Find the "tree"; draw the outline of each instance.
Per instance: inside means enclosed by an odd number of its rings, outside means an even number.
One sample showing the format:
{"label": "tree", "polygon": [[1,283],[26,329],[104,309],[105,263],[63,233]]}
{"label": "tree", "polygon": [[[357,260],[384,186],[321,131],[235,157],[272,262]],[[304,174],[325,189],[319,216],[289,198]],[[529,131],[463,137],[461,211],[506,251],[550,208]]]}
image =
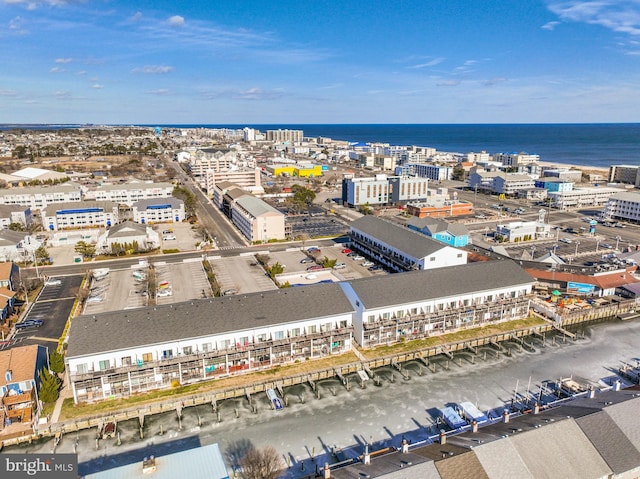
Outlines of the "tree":
{"label": "tree", "polygon": [[57,374],[64,372],[65,368],[64,359],[63,355],[58,352],[54,350],[50,355],[49,359],[51,371]]}
{"label": "tree", "polygon": [[39,373],[40,382],[39,399],[45,403],[50,403],[54,402],[58,399],[61,382],[59,378],[55,374],[51,374],[48,369],[44,368]]}
{"label": "tree", "polygon": [[282,459],[274,447],[267,446],[259,449],[253,448],[249,449],[240,461],[241,471],[241,477],[244,479],[277,479],[284,466]]}
{"label": "tree", "polygon": [[96,251],[95,245],[87,243],[84,241],[80,241],[76,243],[74,248],[75,252],[83,256],[83,258],[91,258],[95,255]]}
{"label": "tree", "polygon": [[291,188],[293,195],[291,201],[296,208],[300,210],[308,210],[310,206],[313,202],[316,196],[316,193],[309,189],[301,185],[295,184]]}
{"label": "tree", "polygon": [[21,223],[17,222],[12,222],[14,223],[10,223],[7,227],[9,230],[16,231],[26,231],[26,230],[25,226]]}
{"label": "tree", "polygon": [[41,246],[35,250],[35,258],[36,262],[43,263],[48,263],[49,261],[50,256],[48,252],[44,246]]}
{"label": "tree", "polygon": [[185,213],[189,216],[195,214],[196,206],[196,198],[194,193],[185,188],[181,186],[176,186],[173,191],[173,196],[184,201]]}
{"label": "tree", "polygon": [[282,265],[278,262],[274,263],[276,264],[267,267],[267,272],[270,278],[274,279],[278,274],[282,274],[284,271],[284,266]]}
{"label": "tree", "polygon": [[325,256],[322,264],[323,268],[332,268],[336,265],[337,261],[336,259],[330,259],[326,256]]}
{"label": "tree", "polygon": [[464,167],[460,165],[456,165],[453,169],[451,179],[455,181],[464,181],[466,174]]}

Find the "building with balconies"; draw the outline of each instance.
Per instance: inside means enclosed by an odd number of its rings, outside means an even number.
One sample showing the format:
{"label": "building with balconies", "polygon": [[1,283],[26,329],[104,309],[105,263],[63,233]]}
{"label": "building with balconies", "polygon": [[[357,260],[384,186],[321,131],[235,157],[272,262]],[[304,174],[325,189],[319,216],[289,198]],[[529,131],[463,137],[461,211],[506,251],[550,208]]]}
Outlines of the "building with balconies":
{"label": "building with balconies", "polygon": [[119,213],[118,204],[106,201],[84,201],[79,203],[75,202],[73,203],[51,204],[42,210],[42,224],[45,229],[52,231],[70,229],[93,228],[104,228],[119,223]]}
{"label": "building with balconies", "polygon": [[389,276],[378,276],[342,283],[342,287],[355,309],[354,326],[354,340],[363,347],[372,347],[404,340],[424,338],[447,331],[483,326],[491,323],[526,318],[529,311],[529,298],[534,280],[511,260],[480,262],[426,271],[417,271]]}
{"label": "building with balconies", "polygon": [[621,189],[609,187],[593,187],[591,188],[575,188],[569,191],[548,192],[548,197],[552,200],[551,205],[556,208],[562,209],[575,208],[581,208],[587,206],[602,206],[606,204],[611,196],[617,193],[623,193]]}
{"label": "building with balconies", "polygon": [[612,220],[623,220],[638,223],[640,223],[640,193],[636,192],[623,192],[614,194],[609,197],[603,213],[603,217]]}

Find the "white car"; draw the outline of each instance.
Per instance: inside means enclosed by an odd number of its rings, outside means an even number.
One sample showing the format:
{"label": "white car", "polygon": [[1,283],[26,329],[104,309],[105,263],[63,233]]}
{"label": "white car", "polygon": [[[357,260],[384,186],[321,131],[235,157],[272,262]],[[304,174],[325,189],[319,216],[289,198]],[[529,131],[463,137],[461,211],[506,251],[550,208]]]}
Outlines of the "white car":
{"label": "white car", "polygon": [[163,240],[167,241],[170,240],[176,240],[176,236],[174,235],[165,235],[164,237],[163,235]]}
{"label": "white car", "polygon": [[46,287],[47,286],[52,286],[61,285],[62,281],[59,279],[49,279],[44,283]]}
{"label": "white car", "polygon": [[352,256],[352,259],[356,261],[362,260],[365,259],[363,256],[359,255],[356,255]]}
{"label": "white car", "polygon": [[362,263],[362,266],[366,267],[373,266],[374,264],[374,263],[370,261],[366,261]]}

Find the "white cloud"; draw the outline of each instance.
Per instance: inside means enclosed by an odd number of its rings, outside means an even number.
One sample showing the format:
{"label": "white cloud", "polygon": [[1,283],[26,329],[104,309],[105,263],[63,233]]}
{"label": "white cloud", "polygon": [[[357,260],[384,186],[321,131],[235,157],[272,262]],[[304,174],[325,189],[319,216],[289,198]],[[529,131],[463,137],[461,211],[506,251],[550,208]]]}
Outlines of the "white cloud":
{"label": "white cloud", "polygon": [[454,79],[451,79],[447,80],[442,80],[436,83],[436,86],[458,86],[461,82],[460,80]]}
{"label": "white cloud", "polygon": [[17,92],[15,90],[7,89],[0,89],[0,96],[8,97],[12,97],[17,96]]}
{"label": "white cloud", "polygon": [[173,69],[173,67],[164,65],[148,65],[140,68],[136,68],[132,70],[133,73],[156,74],[165,74],[171,72]]}
{"label": "white cloud", "polygon": [[549,21],[540,28],[547,30],[552,31],[556,28],[555,27],[561,24],[561,22],[555,21]]}
{"label": "white cloud", "polygon": [[72,62],[72,58],[57,58],[55,61],[56,64],[67,64]]}
{"label": "white cloud", "polygon": [[98,83],[94,84],[93,84],[91,88],[96,89],[100,89],[104,88],[104,85],[100,84],[96,84]]}
{"label": "white cloud", "polygon": [[502,83],[507,81],[507,78],[501,77],[495,77],[490,79],[482,81],[481,84],[485,86],[492,86],[497,84]]}
{"label": "white cloud", "polygon": [[408,68],[415,69],[419,69],[431,67],[435,66],[441,63],[445,60],[445,58],[439,57],[437,58],[433,58],[432,60],[422,63],[411,66]]}
{"label": "white cloud", "polygon": [[53,67],[48,71],[51,73],[61,73],[67,71],[63,68],[57,67]]}
{"label": "white cloud", "polygon": [[181,27],[185,25],[185,21],[184,17],[177,15],[175,15],[171,17],[168,20],[169,25],[177,27]]}
{"label": "white cloud", "polygon": [[146,94],[161,96],[169,95],[171,90],[163,88],[161,89],[151,90],[146,92]]}
{"label": "white cloud", "polygon": [[27,0],[0,0],[0,4],[13,5],[21,5],[25,6],[28,10],[33,10],[42,5],[59,6],[66,5],[73,2],[73,0],[45,0],[41,1]]}
{"label": "white cloud", "polygon": [[640,2],[636,0],[593,0],[589,1],[577,0],[568,0],[564,1],[552,0],[548,5],[549,10],[556,14],[562,21],[584,23],[598,25],[619,33],[627,33],[633,35],[640,35]]}
{"label": "white cloud", "polygon": [[142,13],[138,11],[133,15],[130,17],[130,21],[135,22],[137,22],[141,20],[143,15],[142,14]]}

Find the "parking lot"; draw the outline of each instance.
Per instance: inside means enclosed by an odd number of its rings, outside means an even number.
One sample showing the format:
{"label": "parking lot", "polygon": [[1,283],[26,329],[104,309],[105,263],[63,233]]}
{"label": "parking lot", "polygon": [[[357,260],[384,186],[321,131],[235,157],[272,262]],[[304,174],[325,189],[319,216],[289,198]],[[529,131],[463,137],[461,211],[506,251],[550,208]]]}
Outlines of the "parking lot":
{"label": "parking lot", "polygon": [[349,226],[345,222],[335,215],[322,215],[318,216],[302,215],[300,216],[288,216],[286,219],[287,223],[291,225],[291,237],[294,238],[298,237],[302,234],[307,234],[310,238],[331,237],[341,236],[349,233]]}
{"label": "parking lot", "polygon": [[66,276],[54,278],[60,280],[60,284],[45,285],[38,298],[31,306],[23,321],[29,321],[34,320],[43,322],[41,326],[18,329],[10,343],[3,345],[9,347],[15,344],[19,346],[48,343],[51,349],[55,348],[59,339],[62,334],[76,298],[77,293],[82,280],[82,276]]}
{"label": "parking lot", "polygon": [[[143,307],[149,305],[149,284],[150,270],[149,266],[143,263],[128,269],[112,270],[103,279],[92,279],[89,289],[89,295],[85,302],[83,314],[94,314],[110,311],[117,311]],[[213,294],[205,272],[200,259],[193,259],[178,263],[167,264],[163,262],[151,263],[156,286],[155,299],[156,304],[168,304],[200,298],[211,297]]]}
{"label": "parking lot", "polygon": [[277,289],[277,287],[270,278],[266,275],[264,270],[257,261],[254,255],[242,255],[244,256],[226,257],[210,257],[209,261],[213,269],[218,284],[222,293],[235,294],[257,292]]}

